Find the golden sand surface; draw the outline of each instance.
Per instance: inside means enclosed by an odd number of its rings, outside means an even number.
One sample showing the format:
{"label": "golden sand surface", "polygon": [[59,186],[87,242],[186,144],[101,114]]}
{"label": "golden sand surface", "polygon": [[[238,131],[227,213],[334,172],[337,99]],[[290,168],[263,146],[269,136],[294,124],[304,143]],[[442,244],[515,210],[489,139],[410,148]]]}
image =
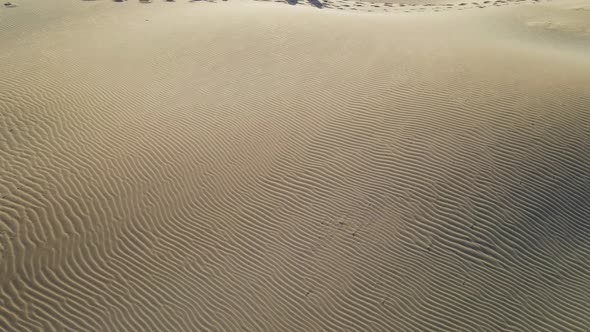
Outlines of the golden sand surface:
{"label": "golden sand surface", "polygon": [[210,2],[31,0],[15,0],[12,6],[0,6],[0,331],[590,331],[590,1],[511,1],[374,3],[345,0],[274,2],[235,0]]}

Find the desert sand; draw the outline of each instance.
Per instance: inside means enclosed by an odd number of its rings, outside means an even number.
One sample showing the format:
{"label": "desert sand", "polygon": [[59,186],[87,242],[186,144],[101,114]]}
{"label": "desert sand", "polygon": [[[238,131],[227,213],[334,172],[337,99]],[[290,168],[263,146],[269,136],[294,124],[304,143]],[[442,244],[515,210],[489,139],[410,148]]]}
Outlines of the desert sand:
{"label": "desert sand", "polygon": [[136,1],[16,0],[0,9],[0,331],[590,331],[590,1],[410,1],[405,4],[334,0],[287,5],[284,1],[140,2]]}

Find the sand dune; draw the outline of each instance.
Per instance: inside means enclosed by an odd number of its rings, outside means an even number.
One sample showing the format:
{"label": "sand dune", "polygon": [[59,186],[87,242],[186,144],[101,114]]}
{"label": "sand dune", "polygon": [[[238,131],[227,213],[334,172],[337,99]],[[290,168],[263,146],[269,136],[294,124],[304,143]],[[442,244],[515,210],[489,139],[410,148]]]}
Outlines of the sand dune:
{"label": "sand dune", "polygon": [[354,1],[322,2],[322,11],[303,1],[294,6],[252,1],[194,2],[20,1],[0,13],[0,331],[590,331],[590,89],[589,2],[581,1],[457,4],[448,8],[361,3],[356,12]]}

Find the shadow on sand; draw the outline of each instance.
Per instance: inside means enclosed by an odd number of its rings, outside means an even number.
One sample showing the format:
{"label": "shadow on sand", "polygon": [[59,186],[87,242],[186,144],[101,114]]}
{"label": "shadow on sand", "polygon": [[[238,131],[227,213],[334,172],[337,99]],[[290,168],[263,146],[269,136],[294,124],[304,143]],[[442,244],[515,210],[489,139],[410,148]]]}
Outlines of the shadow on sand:
{"label": "shadow on sand", "polygon": [[323,8],[323,4],[318,0],[308,0],[312,6],[313,6],[320,9]]}
{"label": "shadow on sand", "polygon": [[[323,4],[318,0],[308,0],[312,6],[313,6],[317,8],[323,8]],[[296,5],[298,4],[298,0],[287,0],[287,3],[290,5]]]}

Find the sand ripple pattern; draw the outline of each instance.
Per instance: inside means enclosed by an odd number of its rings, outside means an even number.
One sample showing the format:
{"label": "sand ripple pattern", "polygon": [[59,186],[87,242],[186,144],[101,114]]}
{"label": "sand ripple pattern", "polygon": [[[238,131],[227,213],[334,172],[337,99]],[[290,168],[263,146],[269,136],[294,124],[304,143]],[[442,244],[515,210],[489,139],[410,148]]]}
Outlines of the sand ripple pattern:
{"label": "sand ripple pattern", "polygon": [[[590,72],[588,63],[569,58],[547,60],[536,53],[499,48],[468,39],[470,47],[439,26],[400,21],[364,16],[312,14],[275,8],[208,7],[194,12],[190,4],[162,9],[166,4],[80,4],[81,17],[67,14],[28,36],[9,43],[11,56],[0,63],[0,331],[590,331]],[[4,37],[13,34],[10,27],[0,31]],[[95,17],[86,6],[101,8]]]}

